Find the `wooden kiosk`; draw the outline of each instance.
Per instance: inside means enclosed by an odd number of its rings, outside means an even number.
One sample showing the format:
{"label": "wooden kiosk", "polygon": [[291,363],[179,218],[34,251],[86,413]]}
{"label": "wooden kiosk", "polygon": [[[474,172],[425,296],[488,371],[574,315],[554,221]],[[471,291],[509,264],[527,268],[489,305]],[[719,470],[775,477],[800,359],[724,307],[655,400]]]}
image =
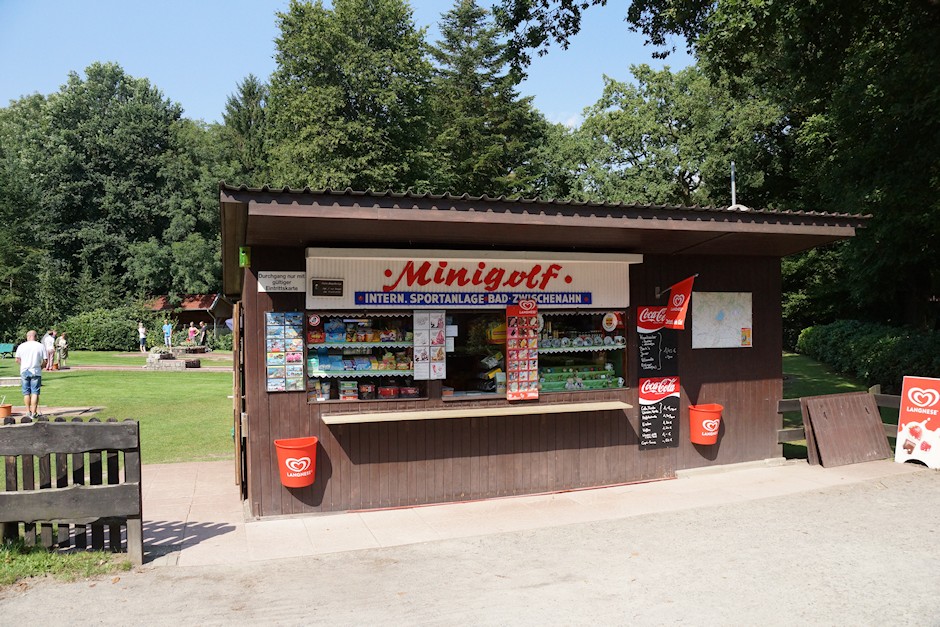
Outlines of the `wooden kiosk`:
{"label": "wooden kiosk", "polygon": [[[220,184],[224,294],[236,303],[236,373],[235,420],[239,483],[254,517],[392,507],[557,491],[673,477],[681,469],[779,457],[777,401],[782,397],[781,257],[855,235],[866,219],[857,215],[568,202],[461,196],[234,187]],[[286,488],[280,482],[275,439],[318,437],[315,479],[308,487]],[[687,328],[650,337],[646,309],[667,305],[669,286],[695,275]],[[693,444],[689,437],[689,405],[720,404],[723,409],[719,439],[712,445]],[[653,403],[643,394],[649,389],[668,392]]]}

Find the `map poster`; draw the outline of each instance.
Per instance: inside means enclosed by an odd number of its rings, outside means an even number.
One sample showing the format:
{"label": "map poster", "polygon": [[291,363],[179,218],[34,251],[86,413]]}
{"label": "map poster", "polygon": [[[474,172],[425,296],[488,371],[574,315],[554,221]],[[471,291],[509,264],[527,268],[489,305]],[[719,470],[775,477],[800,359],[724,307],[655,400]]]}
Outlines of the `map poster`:
{"label": "map poster", "polygon": [[538,363],[538,308],[535,300],[520,300],[517,304],[507,306],[507,356],[506,360],[507,380],[507,400],[533,400],[538,398],[538,384],[539,380]]}
{"label": "map poster", "polygon": [[717,348],[748,348],[753,346],[752,311],[752,294],[748,292],[695,292],[691,304],[692,349]]}
{"label": "map poster", "polygon": [[895,461],[902,463],[913,460],[921,462],[933,469],[940,469],[940,379],[919,377],[905,376],[903,380],[896,444]]}
{"label": "map poster", "polygon": [[665,326],[667,308],[663,306],[656,307],[637,307],[638,362],[639,379],[669,376],[678,376],[678,331]]}
{"label": "map poster", "polygon": [[678,447],[677,433],[679,426],[680,385],[678,376],[640,379],[639,384],[639,450],[646,450]]}

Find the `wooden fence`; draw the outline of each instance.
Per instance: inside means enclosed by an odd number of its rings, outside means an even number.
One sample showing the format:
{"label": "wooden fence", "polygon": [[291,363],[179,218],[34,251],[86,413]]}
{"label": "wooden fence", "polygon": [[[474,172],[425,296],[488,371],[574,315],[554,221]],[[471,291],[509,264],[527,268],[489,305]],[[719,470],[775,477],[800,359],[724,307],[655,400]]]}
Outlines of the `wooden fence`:
{"label": "wooden fence", "polygon": [[119,422],[113,418],[103,423],[94,418],[84,423],[81,418],[31,421],[25,418],[20,425],[7,418],[0,430],[0,457],[4,458],[5,485],[0,493],[0,525],[5,539],[22,536],[27,545],[40,544],[49,548],[67,548],[122,551],[122,527],[126,527],[126,550],[131,561],[138,566],[143,561],[140,446],[138,422],[130,420]]}
{"label": "wooden fence", "polygon": [[[875,386],[868,391],[873,394],[876,405],[880,408],[900,409],[901,396],[880,394],[880,386]],[[802,427],[778,430],[778,444],[804,440],[806,430]],[[800,399],[783,399],[778,402],[777,413],[796,412],[801,412]],[[885,436],[893,438],[897,436],[897,424],[883,423]]]}

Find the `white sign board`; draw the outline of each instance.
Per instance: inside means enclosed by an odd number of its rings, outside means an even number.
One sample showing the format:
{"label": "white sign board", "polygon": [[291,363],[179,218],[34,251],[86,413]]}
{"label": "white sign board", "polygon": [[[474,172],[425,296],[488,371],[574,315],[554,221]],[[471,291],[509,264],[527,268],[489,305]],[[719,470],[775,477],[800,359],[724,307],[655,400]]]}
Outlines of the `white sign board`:
{"label": "white sign board", "polygon": [[258,287],[258,292],[305,292],[307,283],[306,278],[306,274],[302,272],[267,271],[263,272],[259,271],[257,275]]}
{"label": "white sign board", "polygon": [[629,265],[642,262],[642,255],[620,254],[579,254],[543,252],[321,249],[307,249],[307,278],[328,277],[344,283],[343,296],[315,296],[307,289],[306,306],[308,310],[327,309],[501,309],[520,300],[535,300],[539,307],[550,309],[600,308],[607,309],[625,309],[629,304]]}
{"label": "white sign board", "polygon": [[691,300],[692,334],[692,349],[711,348],[746,348],[752,346],[752,294],[735,292],[693,292]]}

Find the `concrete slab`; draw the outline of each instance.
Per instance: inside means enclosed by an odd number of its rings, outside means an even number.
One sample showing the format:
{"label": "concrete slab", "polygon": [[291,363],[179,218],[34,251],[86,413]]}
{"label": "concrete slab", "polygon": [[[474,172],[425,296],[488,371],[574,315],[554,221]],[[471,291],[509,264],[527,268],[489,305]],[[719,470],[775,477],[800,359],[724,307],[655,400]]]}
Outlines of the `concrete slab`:
{"label": "concrete slab", "polygon": [[719,472],[688,473],[677,479],[551,494],[376,511],[308,515],[248,521],[233,478],[234,468],[230,461],[143,466],[145,555],[149,564],[191,566],[273,560],[344,552],[563,526],[579,523],[610,520],[788,495],[922,471],[923,467],[886,460],[829,469],[800,462],[750,464]]}

